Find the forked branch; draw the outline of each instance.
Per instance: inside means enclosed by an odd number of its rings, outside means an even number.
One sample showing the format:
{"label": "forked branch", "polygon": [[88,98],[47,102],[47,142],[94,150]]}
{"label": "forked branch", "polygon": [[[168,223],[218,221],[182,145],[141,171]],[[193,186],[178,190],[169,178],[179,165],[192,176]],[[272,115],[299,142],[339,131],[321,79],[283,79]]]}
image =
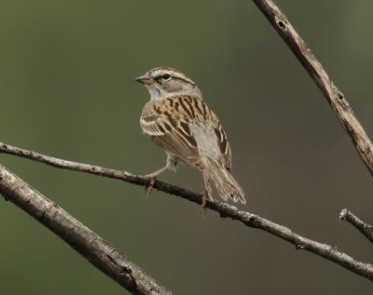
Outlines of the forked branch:
{"label": "forked branch", "polygon": [[[236,207],[229,204],[217,201],[207,201],[207,208],[217,212],[224,218],[228,217],[234,220],[240,221],[248,227],[261,229],[294,245],[300,250],[305,250],[325,258],[336,263],[353,272],[369,279],[373,281],[373,267],[369,264],[361,262],[329,245],[312,240],[295,233],[286,227],[254,214],[240,210]],[[150,180],[143,177],[135,175],[131,173],[103,167],[64,160],[22,149],[2,143],[0,143],[0,152],[15,155],[34,160],[50,165],[61,168],[78,171],[121,180],[142,186],[146,186],[150,185]],[[180,187],[156,180],[154,184],[154,188],[167,193],[178,196],[193,202],[200,204],[202,203],[202,195],[191,192]]]}

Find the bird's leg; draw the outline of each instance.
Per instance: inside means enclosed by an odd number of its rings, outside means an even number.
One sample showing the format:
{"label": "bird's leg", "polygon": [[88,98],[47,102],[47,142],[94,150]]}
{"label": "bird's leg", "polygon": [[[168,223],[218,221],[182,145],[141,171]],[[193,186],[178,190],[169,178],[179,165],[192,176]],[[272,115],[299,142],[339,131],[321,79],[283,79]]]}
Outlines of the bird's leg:
{"label": "bird's leg", "polygon": [[152,179],[156,179],[158,176],[164,172],[169,169],[168,164],[166,164],[166,165],[159,169],[155,171],[144,176],[146,178]]}
{"label": "bird's leg", "polygon": [[212,189],[210,180],[208,176],[208,174],[203,172],[203,176],[205,187],[205,189],[203,193],[202,203],[202,207],[200,211],[203,215],[206,215],[206,210],[207,200],[213,200],[212,195]]}
{"label": "bird's leg", "polygon": [[165,166],[155,171],[144,176],[146,178],[150,179],[150,181],[149,185],[146,185],[145,188],[145,196],[148,197],[151,193],[155,182],[157,177],[168,169],[169,169],[168,165],[166,164]]}
{"label": "bird's leg", "polygon": [[149,196],[152,191],[153,187],[157,177],[164,172],[169,169],[176,171],[177,160],[178,159],[173,156],[168,154],[167,157],[166,165],[163,167],[155,171],[144,176],[146,178],[150,179],[150,184],[147,186],[145,186],[145,193],[146,197]]}

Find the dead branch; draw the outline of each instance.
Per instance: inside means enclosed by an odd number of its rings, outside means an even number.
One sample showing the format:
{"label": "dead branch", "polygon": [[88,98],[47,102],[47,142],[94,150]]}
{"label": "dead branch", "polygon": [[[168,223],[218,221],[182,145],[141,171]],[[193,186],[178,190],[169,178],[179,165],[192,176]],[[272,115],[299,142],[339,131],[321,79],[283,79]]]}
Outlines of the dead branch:
{"label": "dead branch", "polygon": [[343,209],[340,214],[339,218],[343,221],[347,221],[348,222],[361,232],[372,244],[373,242],[373,226],[369,224],[368,224],[363,221],[350,211],[346,209]]}
{"label": "dead branch", "polygon": [[132,262],[122,255],[99,236],[77,220],[56,204],[34,189],[20,178],[0,164],[0,193],[8,200],[15,204],[48,228],[70,245],[84,257],[95,266],[133,294],[150,294],[154,295],[159,294],[172,294],[148,275]]}
{"label": "dead branch", "polygon": [[[260,229],[289,242],[294,245],[300,250],[305,250],[334,262],[355,273],[367,278],[373,281],[373,268],[370,264],[361,262],[329,245],[312,240],[295,233],[291,229],[254,214],[240,210],[238,208],[227,203],[216,201],[208,201],[206,206],[210,209],[217,212],[224,218],[228,217],[234,220],[240,221],[248,227]],[[60,159],[1,143],[0,144],[0,152],[18,156],[34,160],[60,168],[89,173],[92,174],[121,180],[142,186],[146,186],[150,185],[150,180],[143,177],[135,175],[131,173],[103,167],[64,160]],[[154,184],[154,188],[167,193],[178,196],[193,202],[200,204],[202,203],[202,195],[194,193],[186,189],[157,180]]]}
{"label": "dead branch", "polygon": [[335,113],[338,119],[351,139],[360,157],[372,176],[373,176],[373,146],[369,137],[361,124],[355,115],[346,98],[333,82],[324,68],[310,48],[293,27],[286,16],[272,0],[253,0],[275,29],[292,51],[299,61],[301,63],[322,92]]}

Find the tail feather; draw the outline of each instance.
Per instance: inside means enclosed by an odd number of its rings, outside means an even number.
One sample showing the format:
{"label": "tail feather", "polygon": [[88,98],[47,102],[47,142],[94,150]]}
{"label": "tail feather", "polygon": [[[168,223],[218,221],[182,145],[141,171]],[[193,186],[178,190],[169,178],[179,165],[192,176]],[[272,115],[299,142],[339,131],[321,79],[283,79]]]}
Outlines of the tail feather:
{"label": "tail feather", "polygon": [[210,178],[214,184],[220,196],[224,201],[228,201],[230,198],[234,203],[239,201],[243,204],[247,204],[246,203],[245,195],[243,190],[238,183],[234,178],[230,172],[225,167],[222,163],[216,160],[209,158],[207,161],[208,171]]}

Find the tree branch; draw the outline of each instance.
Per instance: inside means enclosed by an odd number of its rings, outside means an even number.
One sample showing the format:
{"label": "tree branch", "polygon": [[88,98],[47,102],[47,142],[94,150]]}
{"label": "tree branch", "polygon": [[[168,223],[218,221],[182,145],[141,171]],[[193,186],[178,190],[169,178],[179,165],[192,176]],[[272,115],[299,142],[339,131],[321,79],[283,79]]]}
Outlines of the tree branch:
{"label": "tree branch", "polygon": [[373,176],[373,146],[366,132],[361,124],[354,114],[346,98],[333,82],[322,65],[313,53],[310,48],[293,27],[283,12],[276,5],[272,0],[253,0],[275,29],[292,51],[322,92],[335,113],[338,119],[351,139],[360,157],[372,176]]}
{"label": "tree branch", "polygon": [[5,198],[21,208],[48,228],[70,245],[84,257],[95,266],[133,294],[153,295],[160,294],[172,294],[167,290],[144,272],[132,262],[123,256],[115,249],[108,244],[100,237],[69,214],[56,204],[48,199],[25,182],[20,178],[0,164],[0,192]]}
{"label": "tree branch", "polygon": [[373,226],[364,222],[351,212],[346,209],[343,209],[340,214],[339,219],[340,217],[340,220],[349,222],[351,224],[357,229],[372,243],[373,243]]}
{"label": "tree branch", "polygon": [[[222,218],[228,217],[234,220],[240,221],[248,227],[260,229],[289,242],[294,245],[300,250],[305,250],[334,262],[355,273],[367,278],[373,281],[373,267],[369,264],[361,262],[327,244],[323,244],[307,238],[295,233],[286,227],[254,214],[240,210],[236,207],[229,204],[217,201],[207,201],[207,207],[214,211],[218,212]],[[92,165],[63,160],[11,146],[0,142],[0,152],[15,155],[34,160],[50,165],[61,168],[89,173],[91,174],[113,178],[139,185],[144,186],[150,185],[150,180],[130,173]],[[156,180],[154,184],[154,188],[167,193],[178,196],[193,202],[200,204],[202,203],[202,195],[191,192],[180,187]]]}

